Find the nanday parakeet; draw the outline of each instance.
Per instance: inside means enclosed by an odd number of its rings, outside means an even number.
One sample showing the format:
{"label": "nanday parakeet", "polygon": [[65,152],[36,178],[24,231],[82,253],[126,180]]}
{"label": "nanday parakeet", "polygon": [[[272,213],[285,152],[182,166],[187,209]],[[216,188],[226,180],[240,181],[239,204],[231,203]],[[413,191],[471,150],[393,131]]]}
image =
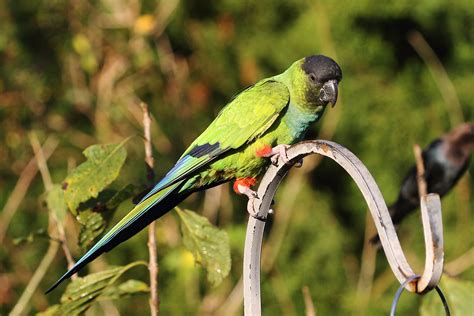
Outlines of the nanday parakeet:
{"label": "nanday parakeet", "polygon": [[88,252],[46,292],[51,291],[61,283],[104,252],[108,251],[137,233],[154,220],[165,214],[193,192],[203,190],[236,179],[233,187],[235,192],[252,197],[253,191],[249,188],[256,183],[256,179],[268,166],[271,160],[265,157],[284,152],[284,144],[292,144],[301,140],[310,126],[321,117],[327,104],[335,105],[338,93],[338,84],[342,78],[342,72],[338,64],[332,59],[322,55],[314,55],[296,61],[283,73],[260,81],[240,93],[223,109],[209,126],[189,147],[175,165],[133,209],[95,244]]}

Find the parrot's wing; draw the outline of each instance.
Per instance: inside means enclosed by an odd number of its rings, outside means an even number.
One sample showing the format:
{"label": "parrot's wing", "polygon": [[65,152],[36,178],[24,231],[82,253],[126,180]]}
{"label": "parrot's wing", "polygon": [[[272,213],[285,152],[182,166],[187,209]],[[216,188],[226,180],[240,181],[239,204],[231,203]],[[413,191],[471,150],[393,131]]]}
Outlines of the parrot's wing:
{"label": "parrot's wing", "polygon": [[[186,177],[198,169],[209,163],[217,157],[231,149],[236,149],[260,136],[272,125],[289,102],[289,92],[284,84],[266,80],[242,92],[224,108],[218,116],[205,131],[201,134],[164,178],[117,224],[106,234],[68,271],[46,292],[49,293],[63,281],[75,273],[102,253],[111,249],[121,242],[129,238],[142,229],[152,221],[177,204],[187,195],[178,193]],[[154,212],[149,212],[153,207],[157,207]]]}
{"label": "parrot's wing", "polygon": [[157,192],[185,178],[200,168],[208,164],[221,155],[229,150],[238,148],[245,144],[250,143],[269,129],[289,103],[290,95],[287,86],[283,83],[267,79],[248,88],[236,96],[219,114],[206,130],[194,141],[175,165],[159,183],[144,197],[142,201],[148,198]]}

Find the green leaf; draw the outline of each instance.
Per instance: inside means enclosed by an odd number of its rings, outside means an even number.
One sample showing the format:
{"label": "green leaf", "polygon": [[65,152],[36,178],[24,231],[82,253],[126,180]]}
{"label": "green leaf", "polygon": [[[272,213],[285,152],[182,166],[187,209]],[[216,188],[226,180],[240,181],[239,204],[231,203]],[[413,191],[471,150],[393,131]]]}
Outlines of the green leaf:
{"label": "green leaf", "polygon": [[64,223],[67,211],[67,206],[65,202],[64,196],[64,192],[59,184],[54,184],[51,190],[47,192],[46,199],[46,203],[49,210],[60,225]]}
{"label": "green leaf", "polygon": [[137,188],[133,185],[129,184],[120,190],[115,192],[115,193],[106,203],[106,208],[109,210],[114,210],[118,208],[122,202],[132,197],[137,193],[135,192]]}
{"label": "green leaf", "polygon": [[81,228],[78,239],[78,243],[82,250],[87,249],[95,240],[100,235],[101,235],[107,226],[108,221],[121,203],[134,195],[135,187],[132,185],[128,185],[120,191],[110,190],[106,189],[100,193],[97,199],[92,199],[80,205],[90,208],[79,212],[76,218],[81,225]]}
{"label": "green leaf", "polygon": [[127,271],[132,268],[139,265],[146,265],[148,264],[142,261],[138,261],[124,266],[111,268],[107,270],[91,274],[85,277],[74,280],[67,286],[65,293],[61,297],[59,307],[52,306],[53,310],[50,311],[51,308],[42,313],[45,315],[79,315],[84,313],[109,286],[113,285],[120,276]]}
{"label": "green leaf", "polygon": [[[466,280],[461,280],[448,277],[444,275],[440,283],[440,287],[445,295],[449,305],[452,316],[471,315],[474,310],[474,303],[473,299],[474,287],[474,282]],[[445,316],[444,308],[440,299],[434,290],[427,294],[420,307],[420,316]]]}
{"label": "green leaf", "polygon": [[100,192],[116,179],[126,159],[127,153],[123,146],[128,139],[127,139],[118,144],[94,145],[89,147],[83,152],[87,159],[86,161],[73,170],[63,183],[64,197],[69,208],[74,215],[77,215],[77,209],[80,203],[84,202],[92,198],[96,198]]}
{"label": "green leaf", "polygon": [[149,286],[145,283],[141,281],[131,279],[117,286],[110,286],[101,294],[100,299],[117,299],[131,296],[133,295],[146,293],[150,292]]}
{"label": "green leaf", "polygon": [[92,210],[96,212],[101,212],[105,210],[107,201],[109,201],[117,192],[116,190],[108,188],[106,188],[99,193],[97,197],[88,199],[87,201],[81,203],[76,210],[77,213],[79,213],[86,210]]}
{"label": "green leaf", "polygon": [[80,204],[76,211],[79,212],[90,209],[96,212],[105,213],[108,211],[114,210],[119,207],[121,203],[137,194],[137,189],[133,184],[129,184],[118,191],[114,189],[105,189],[99,193],[96,198],[92,198]]}
{"label": "green leaf", "polygon": [[185,246],[193,255],[196,261],[204,267],[207,271],[207,278],[211,285],[216,286],[229,274],[231,264],[229,240],[226,232],[217,228],[210,224],[207,218],[201,216],[192,211],[175,208],[178,215],[181,220],[180,225],[183,238],[183,242]]}
{"label": "green leaf", "polygon": [[87,249],[90,244],[104,231],[106,226],[106,222],[101,214],[91,210],[87,210],[79,213],[79,214],[76,218],[81,225],[81,227],[78,239],[78,243],[82,250]]}

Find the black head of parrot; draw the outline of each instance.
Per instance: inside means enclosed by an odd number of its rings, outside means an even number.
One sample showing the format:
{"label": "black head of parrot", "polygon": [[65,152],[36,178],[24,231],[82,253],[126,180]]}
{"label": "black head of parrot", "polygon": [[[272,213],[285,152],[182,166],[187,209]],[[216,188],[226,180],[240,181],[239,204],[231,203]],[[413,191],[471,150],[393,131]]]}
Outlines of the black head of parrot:
{"label": "black head of parrot", "polygon": [[308,101],[317,103],[323,105],[330,104],[334,106],[337,100],[338,94],[338,85],[342,78],[342,71],[339,65],[332,59],[323,55],[313,55],[305,58],[301,66],[308,79],[309,88],[308,90],[307,97]]}

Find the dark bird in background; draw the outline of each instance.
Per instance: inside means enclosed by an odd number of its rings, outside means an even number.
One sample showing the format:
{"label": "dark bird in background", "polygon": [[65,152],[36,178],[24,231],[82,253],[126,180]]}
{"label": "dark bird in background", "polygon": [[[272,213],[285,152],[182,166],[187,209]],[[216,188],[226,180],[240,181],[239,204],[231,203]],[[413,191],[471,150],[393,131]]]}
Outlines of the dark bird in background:
{"label": "dark bird in background", "polygon": [[[425,170],[425,177],[428,193],[437,193],[442,197],[450,191],[468,168],[471,155],[474,149],[474,123],[462,123],[453,129],[448,133],[433,141],[428,147],[423,150],[422,154]],[[419,206],[419,196],[417,182],[417,173],[416,166],[411,167],[403,182],[397,201],[388,208],[394,225],[398,225],[405,217],[416,210]],[[380,247],[380,241],[378,235],[371,238],[371,243]]]}

